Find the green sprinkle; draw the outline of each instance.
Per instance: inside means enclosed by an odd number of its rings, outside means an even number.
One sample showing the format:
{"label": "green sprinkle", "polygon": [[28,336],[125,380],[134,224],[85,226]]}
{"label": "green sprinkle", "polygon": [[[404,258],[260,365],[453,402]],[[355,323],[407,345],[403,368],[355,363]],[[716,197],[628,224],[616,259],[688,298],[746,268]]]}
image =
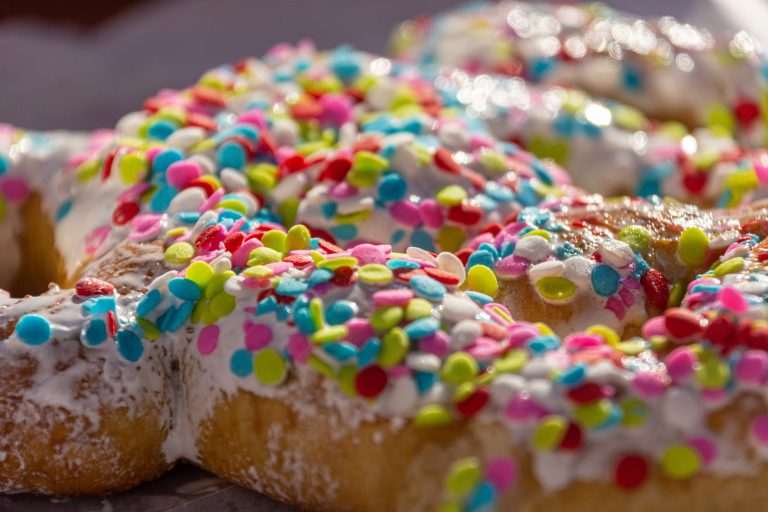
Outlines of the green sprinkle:
{"label": "green sprinkle", "polygon": [[690,227],[683,231],[679,239],[677,250],[677,254],[684,263],[691,267],[698,267],[705,263],[709,248],[709,240],[706,234],[700,229],[696,227]]}
{"label": "green sprinkle", "polygon": [[310,317],[313,321],[314,325],[317,330],[321,329],[325,326],[324,317],[324,307],[323,300],[318,297],[311,299],[309,306]]}
{"label": "green sprinkle", "polygon": [[468,195],[466,190],[462,187],[456,184],[452,184],[444,187],[439,190],[436,195],[435,198],[439,204],[449,207],[459,205],[466,199]]}
{"label": "green sprinkle", "polygon": [[317,356],[313,354],[311,354],[308,359],[308,364],[311,366],[322,375],[330,379],[335,379],[336,377],[335,372],[332,366]]}
{"label": "green sprinkle", "polygon": [[534,433],[532,439],[533,448],[537,451],[551,451],[558,447],[562,441],[568,427],[568,422],[561,416],[552,415],[542,419]]}
{"label": "green sprinkle", "polygon": [[623,414],[622,425],[629,427],[638,427],[643,425],[647,422],[648,412],[648,406],[640,400],[636,399],[628,399],[621,403],[621,407]]}
{"label": "green sprinkle", "polygon": [[493,271],[489,268],[483,265],[475,265],[468,270],[467,277],[467,283],[470,290],[475,291],[494,297],[498,291],[498,281]]}
{"label": "green sprinkle", "polygon": [[494,361],[494,367],[497,372],[502,373],[518,373],[524,368],[527,363],[529,358],[527,352],[522,349],[516,349],[509,351],[505,356]]}
{"label": "green sprinkle", "polygon": [[370,317],[370,322],[373,328],[379,331],[386,331],[400,324],[404,316],[402,308],[397,306],[391,306],[387,307],[381,307],[376,309]]}
{"label": "green sprinkle", "polygon": [[353,365],[345,365],[340,370],[338,374],[338,381],[340,389],[346,394],[350,396],[357,396],[357,389],[355,384],[355,380],[357,375],[357,368]]}
{"label": "green sprinkle", "polygon": [[142,337],[150,341],[155,341],[160,337],[161,333],[156,325],[150,321],[143,318],[136,318],[136,322],[142,330]]}
{"label": "green sprinkle", "polygon": [[598,400],[598,401],[588,404],[575,407],[573,412],[576,420],[580,425],[589,428],[594,428],[605,422],[609,418],[611,408],[610,403],[606,400]]}
{"label": "green sprinkle", "polygon": [[285,359],[275,350],[271,348],[266,348],[259,351],[254,355],[253,362],[254,373],[261,383],[267,385],[277,385],[283,381],[287,372],[287,365]]}
{"label": "green sprinkle", "polygon": [[679,444],[675,444],[666,449],[662,456],[661,463],[662,470],[671,478],[680,479],[687,479],[697,474],[701,466],[701,457],[695,449],[687,445]]}
{"label": "green sprinkle", "polygon": [[358,278],[363,282],[371,284],[379,284],[391,282],[393,278],[392,270],[384,265],[372,263],[371,264],[367,264],[359,268],[358,273]]}
{"label": "green sprinkle", "polygon": [[250,252],[248,264],[249,266],[260,265],[264,265],[281,261],[282,259],[282,254],[274,249],[267,247],[259,247]]}
{"label": "green sprinkle", "polygon": [[286,241],[286,251],[305,250],[310,248],[311,236],[309,229],[305,226],[300,224],[301,225],[295,225],[290,228],[287,234]]}
{"label": "green sprinkle", "polygon": [[358,261],[355,257],[339,257],[337,258],[332,258],[326,259],[317,263],[317,268],[324,268],[332,270],[343,267],[353,267],[357,265]]}
{"label": "green sprinkle", "polygon": [[446,360],[441,373],[442,379],[446,382],[454,385],[458,385],[471,380],[477,375],[479,368],[475,359],[469,354],[465,352],[457,352],[450,355]]}
{"label": "green sprinkle", "polygon": [[445,487],[452,497],[461,498],[469,494],[480,483],[482,476],[480,461],[474,457],[460,460],[453,464],[446,478]]}
{"label": "green sprinkle", "polygon": [[625,227],[621,230],[618,237],[622,241],[628,244],[633,251],[644,254],[650,249],[653,239],[651,234],[645,227],[635,225]]}
{"label": "green sprinkle", "polygon": [[209,305],[211,313],[220,318],[226,317],[234,311],[236,304],[236,298],[223,291],[214,296]]}
{"label": "green sprinkle", "polygon": [[277,211],[278,215],[282,221],[282,225],[291,225],[295,223],[300,202],[299,198],[291,197],[278,204]]}
{"label": "green sprinkle", "polygon": [[118,168],[121,179],[127,184],[134,185],[142,181],[146,174],[148,169],[147,159],[143,155],[136,153],[130,153],[123,156],[120,160]]}
{"label": "green sprinkle", "polygon": [[273,250],[278,253],[284,253],[286,250],[287,234],[279,230],[270,230],[264,234],[261,240],[264,246]]}
{"label": "green sprinkle", "polygon": [[170,264],[175,264],[179,265],[188,263],[194,257],[195,253],[194,247],[190,244],[186,242],[177,242],[168,247],[165,252],[165,260]]}
{"label": "green sprinkle", "polygon": [[334,326],[326,326],[319,329],[309,337],[313,343],[321,344],[342,339],[348,335],[348,328],[344,325],[336,325]]}
{"label": "green sprinkle", "polygon": [[381,348],[378,358],[380,365],[385,368],[390,368],[400,363],[408,352],[409,346],[409,339],[404,330],[398,327],[394,327],[383,336]]}
{"label": "green sprinkle", "polygon": [[186,269],[185,277],[198,285],[201,289],[205,289],[213,277],[214,273],[213,269],[208,263],[201,261],[195,261]]}
{"label": "green sprinkle", "polygon": [[207,286],[205,290],[205,297],[210,300],[223,291],[224,283],[231,277],[236,274],[230,270],[213,276]]}
{"label": "green sprinkle", "polygon": [[428,300],[421,298],[415,298],[410,300],[406,306],[405,313],[406,320],[410,321],[425,317],[432,316],[433,305]]}
{"label": "green sprinkle", "polygon": [[715,268],[714,273],[717,276],[723,276],[729,274],[738,272],[743,269],[745,262],[743,257],[734,257],[722,263]]}
{"label": "green sprinkle", "polygon": [[569,298],[576,292],[576,287],[574,283],[566,278],[555,276],[549,276],[538,280],[535,284],[536,288],[542,296],[550,300],[561,301]]}
{"label": "green sprinkle", "polygon": [[422,407],[417,413],[413,420],[414,425],[421,427],[428,427],[441,426],[449,424],[454,420],[449,410],[444,406],[437,404],[433,404]]}
{"label": "green sprinkle", "polygon": [[466,233],[461,229],[455,226],[443,226],[438,230],[437,239],[437,243],[441,250],[451,252],[455,252],[459,250],[466,239]]}

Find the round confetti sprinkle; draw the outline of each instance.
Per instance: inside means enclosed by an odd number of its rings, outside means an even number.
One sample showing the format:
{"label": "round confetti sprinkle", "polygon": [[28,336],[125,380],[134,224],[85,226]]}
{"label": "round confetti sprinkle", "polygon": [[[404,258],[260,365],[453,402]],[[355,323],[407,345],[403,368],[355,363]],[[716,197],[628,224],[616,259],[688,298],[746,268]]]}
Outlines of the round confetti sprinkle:
{"label": "round confetti sprinkle", "polygon": [[29,345],[40,345],[49,341],[52,333],[50,324],[47,319],[35,314],[29,314],[21,317],[18,321],[15,328],[15,332],[18,338],[23,342]]}
{"label": "round confetti sprinkle", "polygon": [[690,267],[699,267],[705,263],[709,249],[709,240],[706,234],[700,228],[692,227],[684,230],[679,239],[677,253],[681,260]]}
{"label": "round confetti sprinkle", "polygon": [[615,481],[618,486],[627,489],[633,489],[643,484],[647,479],[649,472],[649,465],[645,458],[639,455],[626,455],[620,459],[615,468]]}
{"label": "round confetti sprinkle", "polygon": [[358,278],[363,282],[371,284],[383,284],[392,281],[393,277],[393,273],[387,266],[375,263],[371,263],[362,266],[358,270]]}
{"label": "round confetti sprinkle", "polygon": [[464,497],[472,491],[478,484],[482,478],[482,474],[479,460],[475,458],[467,458],[456,462],[450,469],[445,484],[446,489],[454,496],[458,498]]}
{"label": "round confetti sprinkle", "polygon": [[121,330],[117,332],[116,339],[119,353],[126,359],[131,362],[137,362],[142,356],[144,351],[144,347],[141,340],[134,332],[127,330]]}
{"label": "round confetti sprinkle", "polygon": [[633,250],[642,254],[646,253],[650,249],[653,239],[651,233],[645,228],[641,226],[634,225],[623,228],[619,233],[618,238],[629,245]]}
{"label": "round confetti sprinkle", "polygon": [[203,355],[208,355],[214,352],[218,345],[220,330],[219,326],[215,325],[210,325],[202,328],[198,335],[198,343],[197,345],[199,353]]}
{"label": "round confetti sprinkle", "polygon": [[470,289],[484,294],[494,298],[499,289],[497,278],[491,269],[482,265],[475,265],[468,270],[467,277],[467,283]]}
{"label": "round confetti sprinkle", "polygon": [[667,448],[662,455],[661,464],[662,469],[669,477],[677,479],[686,479],[692,477],[699,471],[701,464],[701,458],[698,452],[690,446],[678,444],[679,445],[673,445]]}
{"label": "round confetti sprinkle", "polygon": [[442,300],[446,293],[446,287],[438,281],[430,277],[422,275],[416,275],[411,278],[410,283],[411,287],[415,293],[427,299],[435,301]]}
{"label": "round confetti sprinkle", "polygon": [[576,287],[574,283],[566,278],[558,277],[545,277],[535,283],[535,287],[544,298],[555,301],[559,301],[566,300],[572,296],[576,291]]}
{"label": "round confetti sprinkle", "polygon": [[190,244],[185,242],[179,242],[171,245],[165,252],[165,259],[167,263],[180,265],[188,263],[195,255],[194,247]]}
{"label": "round confetti sprinkle", "polygon": [[620,277],[617,271],[612,268],[609,265],[601,264],[592,269],[591,278],[593,288],[598,295],[605,297],[611,296],[618,291]]}
{"label": "round confetti sprinkle", "polygon": [[478,365],[476,361],[470,354],[463,352],[457,352],[448,356],[443,367],[441,374],[444,381],[451,384],[458,385],[471,380],[477,375],[478,369]]}
{"label": "round confetti sprinkle", "polygon": [[385,388],[388,381],[388,377],[386,372],[383,368],[374,365],[365,368],[359,372],[355,378],[355,387],[359,395],[365,398],[373,398],[379,395]]}
{"label": "round confetti sprinkle", "polygon": [[266,385],[277,385],[283,381],[287,372],[287,365],[285,359],[275,349],[267,348],[257,352],[253,358],[253,369],[254,373],[260,382]]}

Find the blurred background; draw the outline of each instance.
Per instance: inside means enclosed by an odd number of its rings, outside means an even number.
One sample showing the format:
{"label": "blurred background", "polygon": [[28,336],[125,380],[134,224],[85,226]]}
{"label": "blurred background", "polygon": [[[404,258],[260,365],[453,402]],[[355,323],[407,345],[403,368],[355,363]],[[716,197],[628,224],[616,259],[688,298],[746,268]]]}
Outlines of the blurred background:
{"label": "blurred background", "polygon": [[[258,56],[277,42],[295,42],[303,38],[311,38],[323,49],[346,42],[373,52],[386,52],[389,33],[402,20],[426,14],[461,3],[457,0],[81,0],[71,2],[56,0],[0,0],[0,121],[32,129],[92,129],[113,126],[122,114],[136,109],[144,99],[163,87],[181,87],[192,83],[208,68],[247,56]],[[606,2],[618,8],[643,15],[670,15],[716,28],[740,26],[762,18],[755,9],[767,11],[766,0],[613,0]]]}

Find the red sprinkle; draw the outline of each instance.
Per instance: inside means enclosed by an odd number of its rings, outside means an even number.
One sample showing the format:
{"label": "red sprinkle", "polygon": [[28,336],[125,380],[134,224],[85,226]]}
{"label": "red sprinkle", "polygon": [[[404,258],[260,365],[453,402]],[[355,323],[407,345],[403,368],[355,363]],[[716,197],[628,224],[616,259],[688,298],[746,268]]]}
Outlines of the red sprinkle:
{"label": "red sprinkle", "polygon": [[194,179],[187,184],[184,188],[185,189],[193,187],[197,187],[202,189],[205,193],[209,197],[216,191],[213,185],[207,181],[200,179]]}
{"label": "red sprinkle", "polygon": [[140,212],[140,206],[134,202],[120,203],[115,209],[113,213],[112,220],[115,225],[120,226],[127,224],[131,220]]}
{"label": "red sprinkle", "polygon": [[580,404],[587,404],[598,400],[604,397],[604,394],[602,388],[599,384],[592,382],[586,382],[576,387],[569,389],[567,393],[569,399],[574,402]]}
{"label": "red sprinkle", "polygon": [[467,248],[463,249],[462,249],[455,253],[455,254],[466,267],[469,258],[473,252],[471,249]]}
{"label": "red sprinkle", "polygon": [[437,268],[424,268],[427,275],[444,284],[451,285],[458,285],[460,281],[460,278],[454,274]]}
{"label": "red sprinkle", "polygon": [[760,110],[758,105],[746,99],[743,99],[734,106],[734,113],[739,122],[743,126],[748,127],[754,123],[758,118],[760,114]]}
{"label": "red sprinkle", "polygon": [[112,311],[108,311],[106,315],[106,319],[107,329],[110,336],[113,337],[116,335],[117,329],[117,323],[115,313]]}
{"label": "red sprinkle", "polygon": [[722,314],[712,318],[704,331],[703,337],[716,345],[724,345],[734,338],[734,325],[731,319],[726,315]]}
{"label": "red sprinkle", "polygon": [[365,368],[358,373],[355,378],[355,386],[359,395],[365,398],[373,398],[379,395],[385,388],[388,381],[388,377],[386,371],[380,367],[373,365]]}
{"label": "red sprinkle", "polygon": [[321,238],[318,241],[318,247],[326,251],[326,253],[334,254],[344,252],[341,248],[330,242]]}
{"label": "red sprinkle", "polygon": [[451,153],[448,149],[441,147],[436,150],[434,156],[434,163],[436,167],[446,172],[457,174],[461,173],[461,167],[454,160]]}
{"label": "red sprinkle", "polygon": [[239,231],[231,234],[226,237],[223,241],[224,247],[228,252],[233,253],[242,245],[245,239],[245,234]]}
{"label": "red sprinkle", "polygon": [[483,217],[483,210],[478,206],[467,204],[462,204],[460,205],[452,206],[448,211],[448,219],[463,225],[474,225],[480,222]]}
{"label": "red sprinkle", "polygon": [[75,288],[76,294],[81,297],[87,297],[109,295],[113,294],[115,292],[115,288],[112,284],[105,281],[93,278],[84,278],[76,283]]}
{"label": "red sprinkle", "polygon": [[334,284],[341,287],[350,286],[357,280],[354,274],[354,270],[350,267],[346,266],[342,266],[334,270],[334,275],[331,281]]}
{"label": "red sprinkle", "polygon": [[569,423],[568,428],[560,444],[560,449],[570,451],[578,450],[583,445],[583,434],[580,428],[575,423]]}
{"label": "red sprinkle", "polygon": [[216,225],[212,225],[206,228],[199,234],[194,243],[194,247],[198,252],[202,252],[217,249],[219,242],[223,241],[224,237],[223,229],[217,223]]}
{"label": "red sprinkle", "polygon": [[120,149],[119,147],[115,147],[108,153],[105,159],[104,164],[102,171],[102,178],[105,182],[110,176],[112,171],[112,166],[117,154]]}
{"label": "red sprinkle", "polygon": [[644,483],[648,476],[649,470],[648,463],[642,456],[633,454],[624,456],[617,464],[615,470],[615,480],[617,485],[625,489],[632,489],[637,487]]}
{"label": "red sprinkle", "polygon": [[658,271],[654,269],[649,269],[641,278],[641,283],[644,289],[646,296],[646,302],[656,308],[662,310],[666,308],[669,300],[669,284],[666,278]]}
{"label": "red sprinkle", "polygon": [[226,102],[225,97],[219,92],[213,88],[201,86],[195,86],[191,91],[193,96],[197,101],[220,107],[225,106]]}
{"label": "red sprinkle", "polygon": [[681,340],[692,336],[701,332],[702,328],[699,317],[695,313],[683,308],[671,308],[664,312],[665,321],[665,325],[669,333],[674,337]]}
{"label": "red sprinkle", "polygon": [[343,156],[336,156],[328,162],[326,167],[323,172],[324,176],[331,180],[338,181],[344,180],[347,174],[352,168],[352,162],[351,158]]}
{"label": "red sprinkle", "polygon": [[357,140],[352,148],[353,152],[366,151],[376,153],[380,150],[381,144],[378,136],[363,136]]}
{"label": "red sprinkle", "polygon": [[506,329],[500,325],[493,323],[485,322],[481,322],[481,326],[483,330],[483,336],[494,339],[498,341],[506,340],[507,333]]}
{"label": "red sprinkle", "polygon": [[456,404],[456,408],[461,415],[465,417],[471,417],[483,410],[489,401],[490,395],[487,389],[483,388],[478,388],[466,398]]}
{"label": "red sprinkle", "polygon": [[296,267],[303,267],[312,263],[313,262],[312,258],[308,255],[304,254],[293,254],[295,255],[290,255],[283,258],[283,261],[288,262],[292,264]]}

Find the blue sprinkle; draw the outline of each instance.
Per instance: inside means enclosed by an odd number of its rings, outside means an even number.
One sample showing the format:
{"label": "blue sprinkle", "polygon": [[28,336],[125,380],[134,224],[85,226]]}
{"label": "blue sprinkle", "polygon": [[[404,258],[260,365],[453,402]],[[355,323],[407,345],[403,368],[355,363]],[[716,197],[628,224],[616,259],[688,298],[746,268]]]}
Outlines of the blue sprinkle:
{"label": "blue sprinkle", "polygon": [[344,362],[350,359],[356,355],[357,349],[351,344],[347,342],[328,342],[323,345],[323,350],[340,362]]}
{"label": "blue sprinkle", "polygon": [[269,296],[258,303],[256,310],[256,314],[259,315],[270,313],[276,311],[277,305],[277,299],[273,296]]}
{"label": "blue sprinkle", "polygon": [[158,329],[162,332],[168,332],[170,326],[173,320],[177,307],[171,306],[159,317],[158,317],[156,322]]}
{"label": "blue sprinkle", "polygon": [[237,142],[231,140],[225,142],[218,148],[217,155],[217,162],[220,169],[226,168],[241,169],[245,166],[247,159],[246,152],[242,145]]}
{"label": "blue sprinkle", "polygon": [[156,289],[153,289],[137,304],[136,313],[138,317],[143,317],[150,313],[162,300],[162,295],[160,291]]}
{"label": "blue sprinkle", "polygon": [[468,270],[477,265],[480,265],[488,267],[492,269],[495,267],[495,259],[493,254],[489,251],[479,249],[471,254],[467,261],[466,269]]}
{"label": "blue sprinkle", "polygon": [[176,217],[181,223],[188,224],[196,224],[202,215],[196,212],[181,212],[176,215]]}
{"label": "blue sprinkle", "polygon": [[303,293],[308,289],[308,285],[306,281],[290,278],[284,278],[279,282],[275,288],[275,292],[280,295],[289,296],[297,296]]}
{"label": "blue sprinkle", "polygon": [[143,354],[144,348],[140,338],[133,332],[129,330],[121,330],[117,332],[116,340],[119,353],[128,361],[135,362],[139,360]]}
{"label": "blue sprinkle", "polygon": [[580,254],[578,250],[569,242],[565,242],[564,244],[556,248],[555,252],[558,259],[560,260],[564,260],[569,258]]}
{"label": "blue sprinkle", "polygon": [[401,229],[396,229],[398,230],[394,231],[391,237],[391,243],[392,245],[396,245],[402,241],[405,236],[405,230]]}
{"label": "blue sprinkle", "polygon": [[432,373],[423,372],[415,371],[414,375],[419,393],[423,395],[425,393],[431,389],[437,380],[437,376]]}
{"label": "blue sprinkle", "polygon": [[623,420],[624,414],[621,408],[611,403],[611,408],[608,416],[605,421],[598,425],[593,429],[597,430],[606,430],[618,425]]}
{"label": "blue sprinkle", "polygon": [[595,124],[585,121],[578,124],[582,133],[583,133],[588,137],[594,139],[599,139],[602,135],[602,128]]}
{"label": "blue sprinkle", "polygon": [[147,134],[150,139],[164,141],[174,132],[178,129],[178,124],[168,119],[159,119],[151,124],[147,129]]}
{"label": "blue sprinkle", "polygon": [[200,299],[202,292],[198,284],[186,278],[178,278],[178,277],[171,280],[168,284],[169,291],[175,296],[180,299],[188,301],[196,301]]}
{"label": "blue sprinkle", "polygon": [[353,224],[342,224],[334,226],[330,229],[332,235],[337,238],[343,240],[350,240],[355,238],[358,232],[357,227]]}
{"label": "blue sprinkle", "polygon": [[556,133],[562,137],[571,138],[573,137],[576,131],[577,125],[576,121],[572,115],[562,112],[553,120],[553,127]]}
{"label": "blue sprinkle", "polygon": [[555,63],[551,60],[543,58],[534,58],[531,62],[529,67],[529,71],[533,80],[538,81],[542,80],[550,71],[554,67]]}
{"label": "blue sprinkle", "polygon": [[286,305],[278,305],[275,312],[276,319],[280,322],[286,322],[290,316],[291,311],[290,310],[290,306]]}
{"label": "blue sprinkle", "polygon": [[490,252],[493,257],[496,261],[499,257],[499,253],[497,248],[491,244],[487,242],[485,242],[479,245],[478,247],[478,251],[485,251]]}
{"label": "blue sprinkle", "polygon": [[176,310],[168,325],[167,332],[177,332],[189,318],[195,306],[196,303],[187,301],[180,305]]}
{"label": "blue sprinkle", "polygon": [[604,264],[599,264],[592,270],[591,277],[592,285],[596,293],[601,296],[606,297],[610,296],[617,292],[619,288],[619,284],[620,276],[616,270],[609,266]]}
{"label": "blue sprinkle", "polygon": [[0,155],[0,176],[4,175],[8,170],[10,166],[9,161],[7,157],[3,155]]}
{"label": "blue sprinkle", "polygon": [[330,281],[334,277],[334,273],[329,269],[315,269],[310,275],[306,281],[309,287],[313,287],[319,284],[325,283]]}
{"label": "blue sprinkle", "polygon": [[171,202],[177,193],[176,189],[170,185],[166,185],[157,189],[153,195],[149,205],[152,212],[157,213],[161,213],[166,211],[170,205]]}
{"label": "blue sprinkle", "polygon": [[353,48],[346,46],[340,46],[332,52],[330,66],[334,74],[344,81],[350,81],[355,79],[361,72],[361,66],[358,58]]}
{"label": "blue sprinkle", "polygon": [[630,65],[625,63],[623,66],[622,80],[624,87],[628,90],[636,92],[641,90],[643,87],[643,83],[642,76],[637,69]]}
{"label": "blue sprinkle", "polygon": [[386,262],[387,267],[393,270],[398,268],[402,268],[413,269],[419,268],[419,264],[415,262],[407,260],[397,259],[391,259]]}
{"label": "blue sprinkle", "polygon": [[58,222],[65,218],[70,211],[73,205],[73,201],[66,201],[61,204],[57,211],[55,215],[56,222]]}
{"label": "blue sprinkle", "polygon": [[466,505],[465,510],[467,512],[490,512],[494,507],[497,498],[495,489],[491,483],[487,481],[484,481],[479,484],[470,497]]}
{"label": "blue sprinkle", "polygon": [[406,195],[408,186],[407,182],[397,173],[390,173],[383,176],[379,181],[377,185],[377,193],[380,198],[385,201],[396,201],[403,198]]}
{"label": "blue sprinkle", "polygon": [[439,328],[439,322],[436,318],[430,317],[424,317],[414,321],[405,326],[404,330],[410,339],[419,339],[427,337],[435,333]]}
{"label": "blue sprinkle", "polygon": [[358,309],[356,304],[347,300],[339,300],[330,305],[325,311],[325,317],[328,324],[333,325],[339,325],[345,323],[354,317]]}
{"label": "blue sprinkle", "polygon": [[433,237],[429,233],[422,229],[417,229],[412,232],[411,237],[411,241],[410,245],[429,251],[435,252],[436,250],[434,244]]}
{"label": "blue sprinkle", "polygon": [[526,206],[530,206],[534,205],[538,203],[538,195],[529,183],[528,181],[521,181],[519,185],[518,194],[518,200],[522,205]]}
{"label": "blue sprinkle", "polygon": [[482,209],[487,212],[492,212],[498,210],[498,203],[486,195],[484,194],[479,194],[474,197],[473,201]]}
{"label": "blue sprinkle", "polygon": [[380,352],[381,344],[380,340],[377,338],[368,339],[357,354],[357,361],[358,367],[364,367],[376,360]]}
{"label": "blue sprinkle", "polygon": [[554,336],[539,336],[528,341],[527,344],[528,348],[535,354],[539,355],[549,351],[556,350],[560,345],[559,339]]}
{"label": "blue sprinkle", "polygon": [[98,346],[106,340],[108,336],[107,325],[102,319],[96,318],[88,322],[84,329],[83,336],[88,346]]}
{"label": "blue sprinkle", "polygon": [[165,173],[170,165],[183,159],[184,155],[182,151],[174,148],[170,148],[159,152],[152,161],[152,168],[155,173]]}
{"label": "blue sprinkle", "polygon": [[233,352],[230,361],[230,371],[237,376],[243,378],[249,376],[253,373],[253,355],[246,349],[238,349]]}
{"label": "blue sprinkle", "polygon": [[442,300],[446,293],[446,289],[444,285],[431,277],[422,275],[416,275],[411,278],[410,283],[411,288],[419,295],[425,298],[436,301]]}
{"label": "blue sprinkle", "polygon": [[514,200],[514,193],[507,187],[493,181],[488,181],[484,188],[485,195],[486,194],[493,199],[501,203],[506,203]]}
{"label": "blue sprinkle", "polygon": [[39,315],[29,314],[20,318],[16,325],[15,330],[16,334],[21,341],[29,345],[40,345],[48,341],[51,336],[51,327],[49,321]]}
{"label": "blue sprinkle", "polygon": [[321,212],[324,217],[328,219],[333,218],[336,212],[337,208],[337,204],[333,202],[328,202],[321,205]]}
{"label": "blue sprinkle", "polygon": [[91,314],[96,315],[105,314],[110,311],[114,311],[116,308],[116,303],[114,297],[99,297],[90,299],[83,303],[83,310]]}
{"label": "blue sprinkle", "polygon": [[494,302],[494,299],[488,295],[475,291],[467,291],[466,293],[468,297],[476,303],[482,306],[490,303]]}
{"label": "blue sprinkle", "polygon": [[296,312],[294,316],[294,321],[298,330],[303,334],[309,335],[314,333],[316,329],[313,319],[311,318],[309,310],[305,308]]}
{"label": "blue sprinkle", "polygon": [[557,379],[559,383],[566,387],[571,387],[576,386],[582,383],[586,376],[586,366],[583,364],[577,364],[565,370]]}
{"label": "blue sprinkle", "polygon": [[531,164],[531,166],[534,171],[539,179],[545,184],[550,186],[554,184],[554,181],[548,169],[542,162],[538,160],[534,160]]}

